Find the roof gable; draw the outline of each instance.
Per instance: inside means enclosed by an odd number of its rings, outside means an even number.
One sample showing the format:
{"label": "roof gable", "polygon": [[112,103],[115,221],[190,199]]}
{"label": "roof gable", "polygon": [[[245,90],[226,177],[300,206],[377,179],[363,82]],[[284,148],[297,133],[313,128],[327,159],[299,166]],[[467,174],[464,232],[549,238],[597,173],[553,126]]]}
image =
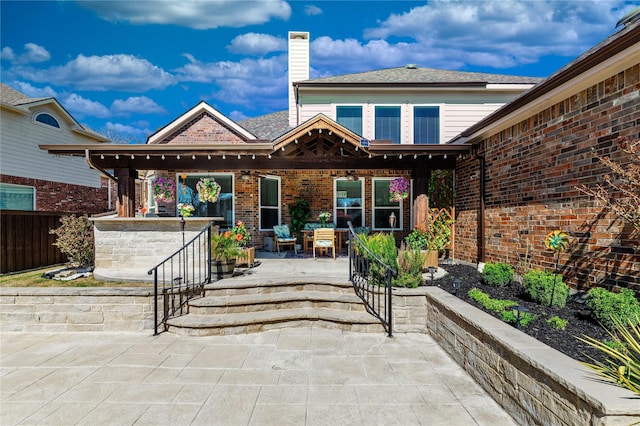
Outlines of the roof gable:
{"label": "roof gable", "polygon": [[242,143],[258,141],[257,137],[203,101],[167,125],[148,137],[147,144],[201,144],[224,143]]}

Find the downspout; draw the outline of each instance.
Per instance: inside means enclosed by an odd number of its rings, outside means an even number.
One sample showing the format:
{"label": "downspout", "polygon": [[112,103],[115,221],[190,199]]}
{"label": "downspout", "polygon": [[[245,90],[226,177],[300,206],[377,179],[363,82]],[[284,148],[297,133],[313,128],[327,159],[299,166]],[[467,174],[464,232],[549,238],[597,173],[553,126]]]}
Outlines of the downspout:
{"label": "downspout", "polygon": [[[118,181],[116,177],[94,164],[91,160],[89,152],[89,149],[85,149],[85,159],[88,163],[89,167],[99,171],[100,172],[109,179],[115,181],[117,186]],[[111,182],[109,182],[108,191],[108,207],[109,211],[112,207],[111,192]]]}
{"label": "downspout", "polygon": [[473,157],[480,161],[480,205],[477,241],[478,253],[478,263],[485,263],[485,248],[484,244],[485,238],[485,157],[477,154],[477,146],[473,146],[472,153]]}

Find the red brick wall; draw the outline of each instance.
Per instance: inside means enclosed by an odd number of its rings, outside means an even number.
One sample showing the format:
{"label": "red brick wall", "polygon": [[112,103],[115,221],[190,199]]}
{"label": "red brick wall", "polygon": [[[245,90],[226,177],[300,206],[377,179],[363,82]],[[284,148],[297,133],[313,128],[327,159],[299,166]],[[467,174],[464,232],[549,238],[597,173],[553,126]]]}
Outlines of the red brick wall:
{"label": "red brick wall", "polygon": [[108,191],[106,187],[100,188],[94,188],[49,181],[5,175],[0,175],[0,182],[28,186],[32,186],[36,188],[36,210],[39,211],[81,213],[93,214],[107,211],[108,199]]}
{"label": "red brick wall", "polygon": [[[551,230],[562,229],[571,235],[572,249],[560,257],[561,273],[572,286],[581,289],[596,285],[609,287],[624,286],[640,292],[640,236],[616,217],[576,189],[579,184],[592,185],[603,180],[606,169],[593,158],[592,149],[601,155],[609,155],[619,161],[627,161],[619,149],[618,136],[640,138],[640,65],[636,65],[545,110],[483,141],[477,154],[486,158],[486,207],[485,262],[507,262],[521,271],[528,244],[533,267],[553,271],[556,257],[544,248],[544,238]],[[479,172],[479,161],[468,154],[457,168],[457,200],[456,253],[462,260],[477,261],[479,195]]]}

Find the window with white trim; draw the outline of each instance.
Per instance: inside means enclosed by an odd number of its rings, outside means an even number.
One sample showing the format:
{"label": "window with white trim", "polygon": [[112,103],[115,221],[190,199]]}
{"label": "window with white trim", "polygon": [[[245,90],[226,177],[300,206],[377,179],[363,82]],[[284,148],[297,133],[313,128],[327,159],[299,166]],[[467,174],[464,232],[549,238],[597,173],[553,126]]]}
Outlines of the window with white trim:
{"label": "window with white trim", "polygon": [[39,113],[36,113],[38,114],[34,117],[34,121],[42,124],[50,126],[55,128],[60,129],[60,125],[57,119],[50,114],[43,112]]}
{"label": "window with white trim", "polygon": [[280,202],[280,190],[281,178],[276,176],[264,176],[259,178],[259,212],[260,230],[272,230],[274,225],[280,225],[280,213],[281,209]]}
{"label": "window with white trim", "polygon": [[350,180],[346,178],[339,178],[334,181],[334,204],[335,208],[334,215],[337,228],[348,228],[347,222],[351,220],[353,227],[358,227],[365,226],[364,219],[364,179]]}
{"label": "window with white trim", "polygon": [[11,184],[4,183],[0,183],[0,209],[5,210],[10,210],[35,211],[35,187]]}
{"label": "window with white trim", "polygon": [[336,106],[336,122],[347,128],[357,134],[362,136],[362,106]]}
{"label": "window with white trim", "polygon": [[402,215],[402,202],[390,201],[389,187],[393,178],[372,178],[372,225],[373,230],[391,230],[389,218],[393,212],[396,217],[396,221],[394,230],[403,230]]}
{"label": "window with white trim", "polygon": [[401,144],[401,108],[398,106],[375,106],[375,139],[382,140],[390,140],[395,144]]}
{"label": "window with white trim", "polygon": [[[217,223],[222,229],[227,229],[234,226],[234,183],[233,174],[209,174],[205,175],[193,174],[178,174],[176,187],[177,197],[176,207],[180,203],[184,203],[191,204],[194,208],[193,217],[222,217],[222,221]],[[201,200],[197,192],[196,185],[201,178],[206,178],[213,179],[222,187],[217,201],[213,203]]]}
{"label": "window with white trim", "polygon": [[414,144],[436,144],[440,143],[440,134],[439,130],[440,126],[440,111],[438,106],[414,106]]}

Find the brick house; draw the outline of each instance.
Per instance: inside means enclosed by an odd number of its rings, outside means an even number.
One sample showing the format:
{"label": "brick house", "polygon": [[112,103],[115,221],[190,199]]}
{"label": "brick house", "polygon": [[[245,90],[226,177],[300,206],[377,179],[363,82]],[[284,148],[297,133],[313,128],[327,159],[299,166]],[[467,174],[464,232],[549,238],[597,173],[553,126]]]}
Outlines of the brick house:
{"label": "brick house", "polygon": [[2,126],[0,144],[0,210],[27,210],[57,212],[96,213],[108,211],[109,205],[109,182],[97,171],[88,168],[85,159],[65,156],[52,156],[39,149],[39,145],[44,144],[77,145],[75,144],[98,145],[109,140],[85,128],[70,115],[55,98],[31,98],[0,82],[0,110]]}
{"label": "brick house", "polygon": [[603,156],[608,156],[623,164],[628,160],[620,150],[619,137],[640,139],[640,21],[629,24],[552,75],[547,79],[509,104],[467,129],[450,143],[473,145],[473,154],[464,156],[457,164],[456,237],[457,253],[461,259],[472,262],[500,261],[519,266],[521,273],[526,252],[530,257],[531,266],[551,270],[556,266],[553,253],[544,250],[544,237],[556,228],[568,232],[572,241],[571,249],[561,256],[562,274],[571,285],[579,289],[595,286],[628,287],[640,292],[640,236],[618,218],[576,189],[579,184],[590,186],[602,181],[607,170],[592,156],[592,150]]}

